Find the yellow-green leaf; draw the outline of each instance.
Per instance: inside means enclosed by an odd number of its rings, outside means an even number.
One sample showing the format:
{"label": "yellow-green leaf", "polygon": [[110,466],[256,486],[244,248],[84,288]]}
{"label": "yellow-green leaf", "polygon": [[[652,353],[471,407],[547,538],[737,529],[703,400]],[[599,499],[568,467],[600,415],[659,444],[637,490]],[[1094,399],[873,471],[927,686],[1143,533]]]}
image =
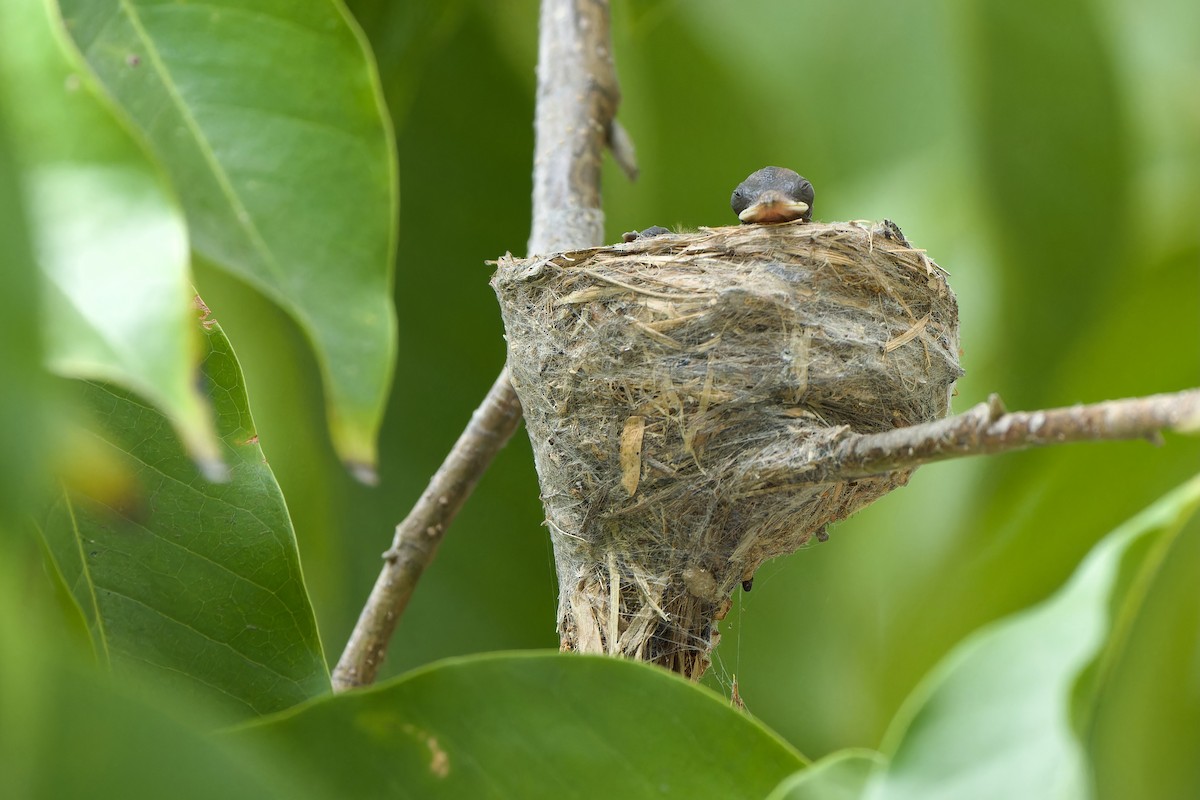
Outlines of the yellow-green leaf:
{"label": "yellow-green leaf", "polygon": [[24,191],[36,259],[42,278],[42,321],[48,366],[63,376],[108,380],[135,390],[167,415],[192,454],[211,476],[221,474],[210,413],[194,386],[199,352],[192,317],[188,246],[183,217],[164,182],[135,139],[118,122],[74,53],[65,48],[43,2],[36,0],[9,0],[0,7],[0,76],[7,96],[16,166]]}
{"label": "yellow-green leaf", "polygon": [[[912,695],[890,728],[883,750],[891,756],[887,769],[876,771],[864,796],[873,800],[1030,797],[1074,799],[1093,796],[1105,787],[1093,784],[1089,755],[1103,753],[1111,759],[1124,758],[1124,748],[1113,747],[1113,739],[1142,735],[1135,729],[1109,727],[1096,750],[1088,752],[1098,710],[1120,713],[1120,702],[1139,695],[1127,680],[1113,680],[1114,666],[1138,661],[1130,649],[1130,629],[1163,627],[1163,621],[1196,619],[1196,603],[1176,597],[1170,605],[1148,606],[1144,599],[1161,580],[1165,555],[1180,551],[1185,573],[1195,579],[1194,556],[1200,544],[1200,526],[1189,524],[1200,507],[1200,478],[1193,479],[1111,533],[1091,552],[1069,582],[1048,601],[975,633],[954,650]],[[1169,714],[1187,721],[1176,728],[1193,746],[1200,726],[1200,709],[1186,665],[1194,665],[1194,649],[1160,661],[1160,679],[1174,690]],[[1170,777],[1144,775],[1138,793],[1148,797],[1194,796],[1199,785],[1195,768],[1171,763]],[[1161,701],[1156,713],[1124,711],[1126,719],[1138,719],[1149,731],[1165,718]],[[1151,645],[1169,647],[1180,639],[1165,635]],[[1152,782],[1173,791],[1149,791]],[[1118,768],[1114,775],[1128,779],[1129,772]],[[1181,744],[1178,756],[1195,748]],[[1191,645],[1198,641],[1193,627]]]}

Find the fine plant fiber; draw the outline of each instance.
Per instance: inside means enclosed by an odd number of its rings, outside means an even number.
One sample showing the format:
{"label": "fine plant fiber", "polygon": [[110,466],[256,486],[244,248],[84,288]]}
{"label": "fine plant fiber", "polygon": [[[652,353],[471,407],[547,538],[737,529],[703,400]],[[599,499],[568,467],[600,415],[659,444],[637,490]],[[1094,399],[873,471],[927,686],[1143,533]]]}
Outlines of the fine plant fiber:
{"label": "fine plant fiber", "polygon": [[911,469],[847,481],[781,480],[825,452],[846,433],[872,433],[943,418],[960,371],[956,300],[940,269],[890,222],[760,224],[702,230],[529,259],[501,258],[493,281],[506,327],[510,378],[521,401],[533,448],[560,582],[559,628],[563,649],[619,655],[656,663],[696,679],[706,670],[733,587],[751,579],[762,562],[825,538],[825,528],[907,482]]}

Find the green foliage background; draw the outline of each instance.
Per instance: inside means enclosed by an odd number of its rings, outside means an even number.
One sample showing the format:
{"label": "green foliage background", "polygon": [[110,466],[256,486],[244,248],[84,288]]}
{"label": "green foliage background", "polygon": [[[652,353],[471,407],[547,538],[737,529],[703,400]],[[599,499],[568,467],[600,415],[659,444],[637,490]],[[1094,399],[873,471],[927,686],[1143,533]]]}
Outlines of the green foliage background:
{"label": "green foliage background", "polygon": [[[631,185],[610,161],[603,172],[608,241],[633,228],[729,224],[728,194],[739,180],[765,163],[793,167],[814,181],[818,219],[891,218],[950,273],[960,304],[965,368],[955,406],[960,411],[998,391],[1013,409],[1055,406],[1200,386],[1200,44],[1200,6],[1186,0],[1087,0],[951,3],[679,2],[613,2],[614,53],[624,96],[619,116],[638,147],[642,177]],[[416,499],[503,364],[505,346],[484,260],[523,251],[528,233],[537,8],[535,2],[351,0],[348,4],[374,49],[395,133],[401,189],[395,294],[399,355],[379,441],[378,487],[357,484],[335,451],[319,366],[305,332],[264,294],[248,291],[193,240],[195,282],[240,360],[260,445],[286,499],[326,656],[336,661],[398,522]],[[1198,471],[1200,441],[1170,435],[1162,449],[1140,442],[1087,445],[923,467],[907,487],[832,530],[829,542],[763,567],[750,594],[737,595],[709,682],[728,695],[733,679],[752,713],[813,759],[847,747],[878,747],[906,697],[952,647],[981,626],[1051,595],[1102,536]],[[451,530],[398,631],[384,674],[397,675],[444,657],[508,649],[555,648],[555,582],[528,444],[521,432],[500,456]],[[1169,686],[1195,685],[1195,532],[1170,554],[1144,602],[1168,622],[1136,629],[1120,662],[1108,666],[1125,687],[1103,705],[1093,751],[1111,756],[1101,774],[1113,797],[1155,773],[1194,787],[1200,778],[1176,767],[1200,736],[1200,697],[1163,695],[1152,675],[1172,676]],[[68,405],[36,368],[41,358],[22,216],[8,139],[21,126],[0,123],[0,215],[5,225],[0,321],[0,435],[0,527],[13,526],[42,466],[68,447],[53,444],[45,418]],[[0,541],[0,585],[39,614],[55,616],[38,551]],[[42,627],[20,628],[10,609],[3,653],[10,673],[44,676],[34,661],[9,658],[37,636],[51,652],[58,639]],[[387,176],[373,175],[363,195],[383,203]],[[359,460],[370,445],[360,437],[342,454]],[[45,696],[27,697],[31,718]]]}

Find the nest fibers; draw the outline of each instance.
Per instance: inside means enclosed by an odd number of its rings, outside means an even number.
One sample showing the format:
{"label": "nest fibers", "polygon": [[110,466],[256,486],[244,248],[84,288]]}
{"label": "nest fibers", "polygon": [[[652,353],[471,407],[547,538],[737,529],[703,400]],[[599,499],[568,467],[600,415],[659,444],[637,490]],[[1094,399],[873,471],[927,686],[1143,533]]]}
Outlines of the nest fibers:
{"label": "nest fibers", "polygon": [[704,673],[734,586],[751,579],[761,563],[824,537],[825,528],[907,482],[909,469],[838,483],[788,478],[847,432],[879,432],[945,417],[959,367],[956,301],[942,271],[889,223],[800,223],[708,229],[526,260],[504,257],[493,280],[507,330],[509,375],[521,401],[534,451],[560,585],[559,628],[564,649],[622,655],[657,663],[694,679]]}

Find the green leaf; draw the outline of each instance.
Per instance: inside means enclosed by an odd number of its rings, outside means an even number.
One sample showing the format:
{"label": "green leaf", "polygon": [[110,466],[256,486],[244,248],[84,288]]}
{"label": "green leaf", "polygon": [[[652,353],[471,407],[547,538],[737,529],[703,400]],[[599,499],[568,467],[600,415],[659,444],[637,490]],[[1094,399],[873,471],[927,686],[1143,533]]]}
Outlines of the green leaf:
{"label": "green leaf", "polygon": [[12,524],[28,511],[30,497],[44,477],[47,425],[45,415],[48,386],[41,367],[42,347],[37,310],[37,275],[25,222],[25,209],[16,177],[16,169],[6,124],[4,83],[0,80],[0,242],[4,242],[3,268],[0,272],[0,387],[4,387],[0,394],[0,538],[8,524]]}
{"label": "green leaf", "polygon": [[1093,694],[1083,697],[1086,704],[1080,719],[1095,771],[1098,798],[1153,797],[1200,797],[1200,764],[1194,756],[1200,739],[1200,689],[1197,684],[1200,643],[1200,560],[1200,514],[1194,512],[1179,532],[1153,543],[1138,570],[1130,575],[1129,587],[1117,611],[1116,630],[1096,671]]}
{"label": "green leaf", "polygon": [[391,378],[396,325],[390,299],[398,199],[392,138],[371,56],[342,6],[332,0],[222,0],[200,3],[147,0],[59,0],[68,31],[92,69],[157,152],[182,198],[195,250],[264,292],[283,307],[309,336],[326,380],[328,415],[334,442],[342,458],[369,474],[376,461],[375,440]]}
{"label": "green leaf", "polygon": [[1164,553],[1200,505],[1200,481],[1197,477],[1108,535],[1091,553],[1065,587],[1043,604],[982,630],[958,647],[909,699],[888,733],[883,751],[893,754],[887,770],[876,774],[866,795],[874,800],[901,798],[1073,798],[1089,796],[1090,770],[1078,730],[1087,727],[1099,692],[1108,684],[1088,669],[1103,652],[1124,652],[1129,616],[1138,616],[1146,586],[1153,582]]}
{"label": "green leaf", "polygon": [[49,367],[61,375],[106,380],[133,389],[166,413],[191,452],[212,476],[221,474],[215,435],[208,409],[194,386],[199,350],[192,317],[187,239],[182,214],[136,141],[119,124],[87,75],[78,73],[75,54],[65,50],[43,3],[38,0],[11,0],[0,9],[0,65],[9,103],[18,166],[24,187],[38,264],[42,273],[46,356]]}
{"label": "green leaf", "polygon": [[214,724],[202,714],[187,713],[186,705],[168,710],[106,676],[79,663],[78,652],[66,643],[47,608],[28,594],[16,550],[0,536],[0,672],[0,796],[7,798],[126,798],[306,798],[318,796],[291,778],[282,764],[244,747],[234,748],[201,730]]}
{"label": "green leaf", "polygon": [[270,770],[254,759],[153,708],[145,699],[117,689],[94,673],[66,665],[44,663],[19,675],[5,674],[0,678],[0,700],[7,709],[0,722],[0,762],[7,765],[0,777],[0,795],[13,798],[121,797],[126,798],[295,798],[319,796],[286,779],[283,769]]}
{"label": "green leaf", "polygon": [[784,781],[769,795],[767,800],[856,800],[861,797],[871,775],[886,765],[886,760],[877,752],[866,750],[848,750],[835,753],[822,759]]}
{"label": "green leaf", "polygon": [[57,566],[88,621],[97,654],[117,672],[145,677],[224,706],[229,717],[238,718],[283,709],[328,690],[329,681],[283,498],[257,443],[238,364],[221,329],[211,320],[204,324],[203,382],[217,416],[223,456],[232,469],[228,483],[207,483],[181,449],[161,415],[125,391],[97,383],[81,383],[81,400],[97,417],[95,436],[104,455],[116,466],[113,475],[64,491],[47,512],[42,531]]}
{"label": "green leaf", "polygon": [[311,781],[347,796],[413,798],[571,798],[670,797],[762,798],[783,778],[805,764],[801,757],[774,735],[715,695],[655,667],[607,658],[540,653],[494,655],[446,661],[369,690],[322,699],[303,708],[246,726],[234,732],[235,741],[272,745],[310,773]]}

